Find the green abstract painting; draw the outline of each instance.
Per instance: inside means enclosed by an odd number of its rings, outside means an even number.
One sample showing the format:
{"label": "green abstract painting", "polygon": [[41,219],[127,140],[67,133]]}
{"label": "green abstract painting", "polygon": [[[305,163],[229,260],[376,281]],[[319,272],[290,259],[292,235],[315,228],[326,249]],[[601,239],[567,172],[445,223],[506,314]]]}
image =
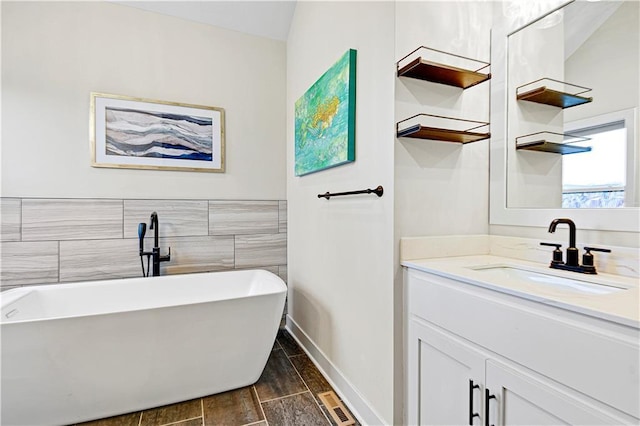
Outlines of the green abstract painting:
{"label": "green abstract painting", "polygon": [[355,106],[356,84],[356,50],[350,49],[308,89],[306,93],[295,102],[295,175],[300,176],[343,164],[355,161]]}

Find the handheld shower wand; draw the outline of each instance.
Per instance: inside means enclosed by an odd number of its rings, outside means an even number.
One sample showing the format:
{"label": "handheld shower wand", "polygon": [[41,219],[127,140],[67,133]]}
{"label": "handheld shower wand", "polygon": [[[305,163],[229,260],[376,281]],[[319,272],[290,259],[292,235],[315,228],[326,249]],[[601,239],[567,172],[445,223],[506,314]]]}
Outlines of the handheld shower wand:
{"label": "handheld shower wand", "polygon": [[[150,258],[152,254],[151,252],[144,252],[144,239],[146,232],[146,223],[139,223],[138,227],[139,247],[139,253],[141,262],[143,277],[149,277],[149,270]],[[146,254],[147,258],[147,264],[146,273],[145,270],[143,258]]]}
{"label": "handheld shower wand", "polygon": [[144,239],[146,232],[146,223],[139,223],[138,228],[139,246],[139,250],[140,256],[142,256],[144,251]]}

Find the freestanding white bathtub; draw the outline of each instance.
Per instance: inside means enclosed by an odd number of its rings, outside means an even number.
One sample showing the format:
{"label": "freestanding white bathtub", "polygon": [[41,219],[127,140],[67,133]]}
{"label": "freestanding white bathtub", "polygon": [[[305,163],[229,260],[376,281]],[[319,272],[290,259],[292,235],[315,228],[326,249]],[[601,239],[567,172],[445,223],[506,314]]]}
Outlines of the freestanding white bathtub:
{"label": "freestanding white bathtub", "polygon": [[260,377],[274,343],[284,306],[286,286],[278,276],[263,270],[252,270],[128,279],[18,288],[1,293],[1,424],[6,425],[67,424],[130,412],[226,391],[252,384]]}

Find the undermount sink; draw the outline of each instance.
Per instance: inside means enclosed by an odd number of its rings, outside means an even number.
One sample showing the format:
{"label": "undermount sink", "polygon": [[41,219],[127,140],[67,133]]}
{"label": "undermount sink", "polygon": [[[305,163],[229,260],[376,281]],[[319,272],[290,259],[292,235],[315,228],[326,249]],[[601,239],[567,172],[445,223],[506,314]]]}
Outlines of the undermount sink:
{"label": "undermount sink", "polygon": [[549,286],[586,294],[599,295],[612,293],[626,290],[626,288],[591,280],[586,276],[573,279],[545,273],[507,265],[484,265],[469,268],[480,273],[487,278],[508,279],[522,283]]}

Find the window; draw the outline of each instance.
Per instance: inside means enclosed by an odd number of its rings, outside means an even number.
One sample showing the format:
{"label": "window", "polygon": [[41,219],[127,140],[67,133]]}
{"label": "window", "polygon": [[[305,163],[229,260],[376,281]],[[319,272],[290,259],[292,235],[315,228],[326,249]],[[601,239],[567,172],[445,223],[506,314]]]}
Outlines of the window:
{"label": "window", "polygon": [[562,208],[611,208],[632,206],[634,197],[634,166],[633,147],[634,136],[633,115],[629,115],[622,111],[567,124],[566,130],[569,134],[591,138],[587,141],[574,143],[574,145],[591,147],[591,151],[563,156],[562,164],[563,193]]}

